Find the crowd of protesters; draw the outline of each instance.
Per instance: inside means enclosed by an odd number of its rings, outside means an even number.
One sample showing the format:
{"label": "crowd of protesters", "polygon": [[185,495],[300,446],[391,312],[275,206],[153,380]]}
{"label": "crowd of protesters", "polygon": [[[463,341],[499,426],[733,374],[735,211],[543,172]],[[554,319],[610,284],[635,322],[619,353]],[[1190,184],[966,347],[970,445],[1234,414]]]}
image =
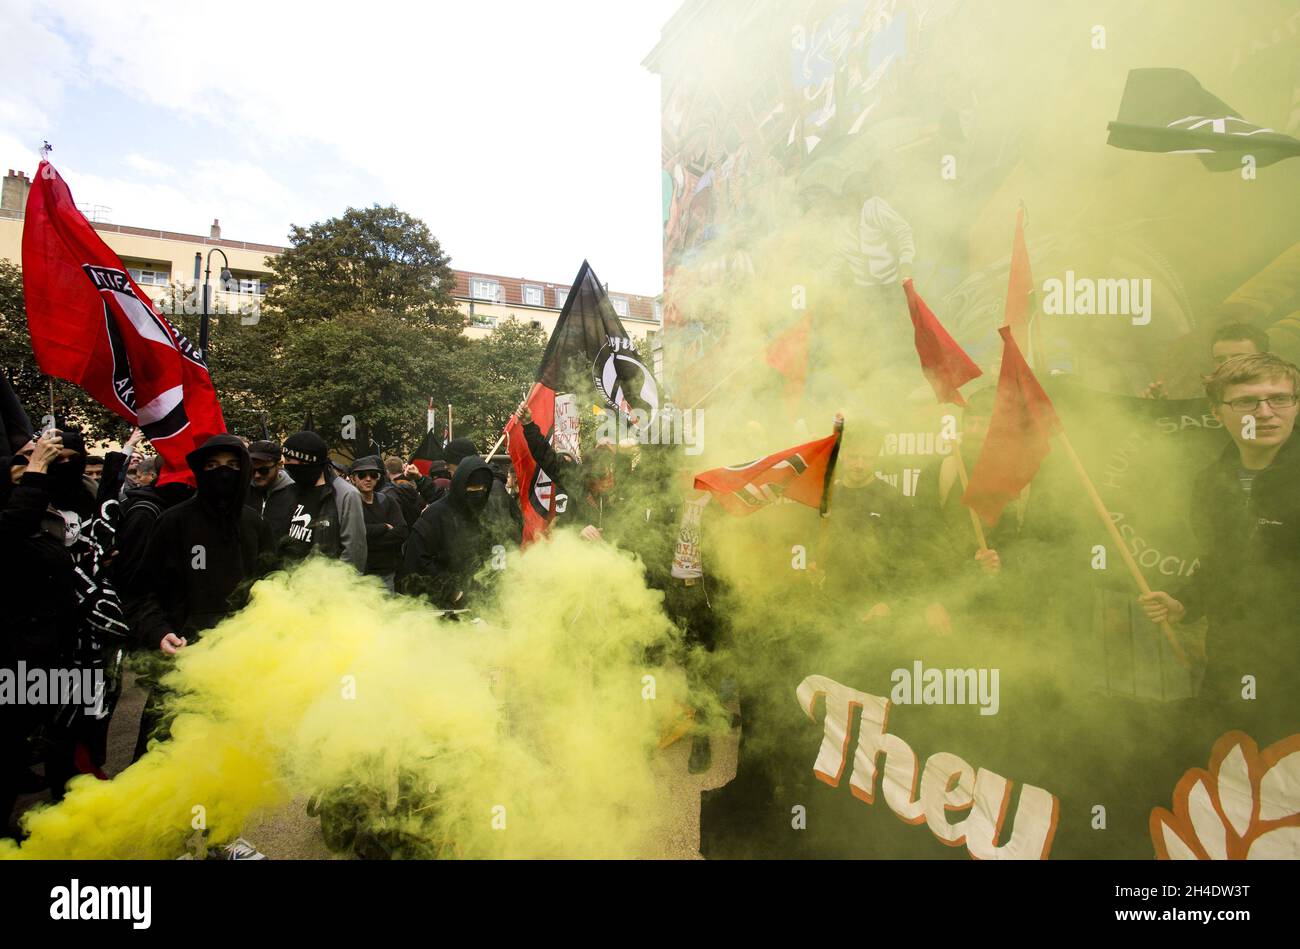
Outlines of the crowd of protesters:
{"label": "crowd of protesters", "polygon": [[[36,434],[8,427],[9,476],[0,492],[0,570],[11,592],[0,668],[90,667],[104,672],[101,694],[79,697],[95,714],[54,704],[0,703],[0,811],[10,835],[18,835],[13,808],[18,797],[47,789],[57,801],[70,777],[82,772],[104,777],[108,730],[124,653],[135,648],[170,658],[242,605],[255,579],[310,556],[336,558],[398,595],[421,596],[450,619],[470,608],[490,578],[489,561],[521,542],[523,523],[511,466],[494,466],[468,439],[452,439],[425,472],[400,458],[367,453],[340,467],[320,434],[300,430],[279,443],[218,434],[188,455],[189,478],[161,469],[157,456],[139,454],[143,436],[136,430],[120,451],[91,456],[79,431],[55,427]],[[1221,459],[1196,477],[1191,522],[1203,547],[1202,567],[1179,588],[1142,595],[1141,606],[1155,623],[1208,617],[1206,695],[1223,697],[1244,674],[1271,676],[1294,667],[1295,638],[1277,625],[1257,622],[1261,603],[1280,624],[1294,616],[1299,489],[1293,434],[1300,373],[1248,329],[1216,335],[1205,391],[1228,436]],[[646,498],[671,496],[672,458],[645,459],[634,448],[601,442],[582,461],[554,447],[521,404],[515,415],[535,463],[553,477],[551,522],[568,525],[590,542],[613,544],[635,553],[692,642],[711,649],[719,623],[702,586],[669,576],[680,504],[657,507]],[[836,536],[892,550],[931,541],[930,564],[995,576],[1035,559],[1014,553],[1046,525],[1059,519],[1038,516],[1052,501],[1050,490],[1027,491],[973,552],[950,458],[923,472],[925,519],[903,516],[897,492],[874,476],[874,453],[847,452],[838,472]],[[167,737],[161,686],[147,681],[150,692],[141,720],[135,756]],[[993,410],[992,390],[971,397],[963,424],[967,455],[976,452]],[[823,578],[829,590],[862,586],[862,564],[840,560]],[[907,593],[908,571],[876,577],[884,595],[867,620]],[[921,603],[927,621],[940,629],[951,623],[941,604]],[[692,771],[708,766],[708,740],[692,749]],[[625,504],[637,479],[659,485]],[[1146,397],[1162,398],[1157,383]]]}

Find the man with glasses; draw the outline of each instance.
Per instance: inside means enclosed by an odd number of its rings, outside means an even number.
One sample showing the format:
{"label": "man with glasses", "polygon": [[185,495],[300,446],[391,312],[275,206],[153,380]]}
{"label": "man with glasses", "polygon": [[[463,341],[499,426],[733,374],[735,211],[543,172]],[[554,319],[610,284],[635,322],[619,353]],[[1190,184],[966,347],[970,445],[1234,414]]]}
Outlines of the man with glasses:
{"label": "man with glasses", "polygon": [[294,481],[283,469],[281,448],[276,442],[267,440],[253,442],[247,447],[252,465],[252,475],[246,505],[251,508],[260,516],[264,516],[269,501],[274,494],[292,488]]}
{"label": "man with glasses", "polygon": [[1201,695],[1225,709],[1233,719],[1224,726],[1239,726],[1270,709],[1267,721],[1280,721],[1275,714],[1294,714],[1300,597],[1300,451],[1294,439],[1300,369],[1270,353],[1231,356],[1205,382],[1212,410],[1232,439],[1218,460],[1200,473],[1195,482],[1191,519],[1200,546],[1199,567],[1176,597],[1159,590],[1138,598],[1150,620],[1180,623],[1207,616],[1207,667]]}
{"label": "man with glasses", "polygon": [[350,479],[361,495],[367,543],[366,575],[379,575],[390,592],[394,591],[395,574],[402,562],[402,551],[409,529],[400,506],[395,498],[381,491],[386,481],[383,465],[378,454],[357,459],[350,468]]}

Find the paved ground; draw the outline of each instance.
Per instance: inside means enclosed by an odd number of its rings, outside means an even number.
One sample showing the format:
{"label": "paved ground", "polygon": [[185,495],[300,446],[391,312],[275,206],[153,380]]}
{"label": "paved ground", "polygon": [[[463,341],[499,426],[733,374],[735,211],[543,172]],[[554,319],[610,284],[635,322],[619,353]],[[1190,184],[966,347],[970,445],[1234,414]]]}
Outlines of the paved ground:
{"label": "paved ground", "polygon": [[[674,812],[677,818],[664,838],[640,857],[654,859],[700,859],[700,794],[702,790],[723,786],[735,776],[738,731],[728,737],[714,740],[712,768],[702,775],[691,775],[687,768],[691,741],[682,739],[657,755],[656,770],[675,803]],[[305,801],[299,800],[249,825],[243,834],[272,859],[336,859],[325,845],[318,820],[306,816]],[[112,776],[129,766],[146,693],[129,678],[111,724],[106,771]],[[45,794],[20,799],[19,808],[50,798]]]}

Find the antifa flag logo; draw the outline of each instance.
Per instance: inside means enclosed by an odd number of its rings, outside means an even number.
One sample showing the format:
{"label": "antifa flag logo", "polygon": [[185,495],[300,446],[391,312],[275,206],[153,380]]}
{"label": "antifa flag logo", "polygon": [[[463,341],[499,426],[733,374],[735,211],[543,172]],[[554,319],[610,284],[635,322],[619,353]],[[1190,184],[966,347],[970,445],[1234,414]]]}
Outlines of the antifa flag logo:
{"label": "antifa flag logo", "polygon": [[126,318],[141,338],[177,349],[183,357],[206,370],[200,352],[166,320],[154,312],[149,303],[139,298],[125,272],[113,268],[84,264],[83,270],[103,299],[105,327],[112,357],[112,385],[114,394],[125,410],[135,416],[141,429],[150,440],[171,437],[184,430],[189,423],[183,404],[183,387],[176,386],[158,395],[147,406],[136,406],[135,386],[126,344],[113,316],[113,306]]}
{"label": "antifa flag logo", "polygon": [[628,338],[611,338],[599,350],[593,365],[595,384],[609,405],[626,415],[648,420],[654,416],[659,407],[658,385],[651,371],[641,360],[633,342]]}
{"label": "antifa flag logo", "polygon": [[567,508],[568,498],[567,494],[556,491],[555,484],[547,473],[538,466],[533,481],[530,497],[533,508],[539,516],[546,518],[551,512],[552,496],[554,496],[554,514],[559,515],[564,514]]}

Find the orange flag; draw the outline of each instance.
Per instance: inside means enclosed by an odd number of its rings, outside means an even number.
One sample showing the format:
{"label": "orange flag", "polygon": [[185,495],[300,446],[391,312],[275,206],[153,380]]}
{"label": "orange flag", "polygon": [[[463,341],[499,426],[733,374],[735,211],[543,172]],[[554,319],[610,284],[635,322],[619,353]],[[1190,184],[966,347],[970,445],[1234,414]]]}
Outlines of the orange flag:
{"label": "orange flag", "polygon": [[1050,448],[1050,438],[1063,428],[1048,397],[1041,387],[1017,346],[1009,327],[1005,326],[998,330],[1005,343],[994,408],[988,431],[961,502],[976,511],[987,525],[994,526],[1007,504],[1014,500],[1033,479]]}
{"label": "orange flag", "polygon": [[765,362],[784,376],[786,380],[784,397],[788,407],[795,413],[804,391],[808,367],[811,314],[807,313],[802,319],[774,339],[767,349]]}
{"label": "orange flag", "polygon": [[1016,225],[1011,256],[1008,288],[1004,312],[1004,325],[1010,327],[1018,345],[1023,347],[1027,339],[1027,330],[1031,307],[1031,296],[1034,287],[1032,273],[1025,243],[1023,227],[1024,211],[1023,207],[1017,210]]}
{"label": "orange flag", "polygon": [[915,290],[912,279],[907,279],[903,284],[914,329],[914,341],[923,373],[931,385],[939,402],[962,406],[966,404],[959,390],[961,385],[981,375],[981,371],[946,331],[934,314]]}

